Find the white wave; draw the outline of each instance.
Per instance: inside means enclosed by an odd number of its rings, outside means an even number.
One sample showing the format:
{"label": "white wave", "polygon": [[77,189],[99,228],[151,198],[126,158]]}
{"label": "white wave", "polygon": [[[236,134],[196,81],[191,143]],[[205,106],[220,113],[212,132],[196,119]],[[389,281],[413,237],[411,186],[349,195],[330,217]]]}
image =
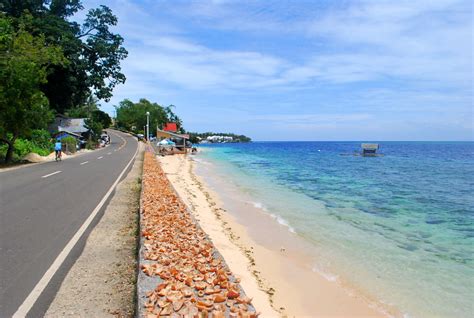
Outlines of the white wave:
{"label": "white wave", "polygon": [[331,282],[333,282],[337,281],[338,277],[338,276],[327,272],[323,270],[319,267],[317,266],[313,266],[312,271],[317,273],[324,277],[327,280]]}
{"label": "white wave", "polygon": [[196,162],[200,163],[198,164],[209,165],[213,165],[210,162],[204,159],[203,159],[196,157],[191,158]]}
{"label": "white wave", "polygon": [[264,211],[268,211],[267,207],[262,203],[258,202],[251,202],[251,203],[255,208],[260,209]]}
{"label": "white wave", "polygon": [[[295,229],[289,225],[289,223],[284,219],[277,215],[270,213],[268,214],[274,219],[281,225],[287,227],[290,232],[292,233],[296,233]],[[261,210],[265,212],[268,212],[268,209],[263,203],[259,202],[248,202],[250,203],[256,208]]]}
{"label": "white wave", "polygon": [[270,214],[270,216],[276,220],[279,224],[284,226],[288,228],[288,230],[292,233],[296,233],[295,229],[289,225],[289,223],[284,219],[279,216],[278,216],[274,214]]}

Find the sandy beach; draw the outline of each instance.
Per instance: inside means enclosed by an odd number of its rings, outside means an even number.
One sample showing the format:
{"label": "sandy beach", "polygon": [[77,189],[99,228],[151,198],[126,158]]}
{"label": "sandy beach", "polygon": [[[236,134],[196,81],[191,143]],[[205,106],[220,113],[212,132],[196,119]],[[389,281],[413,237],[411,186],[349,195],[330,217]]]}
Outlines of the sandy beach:
{"label": "sandy beach", "polygon": [[241,284],[247,294],[254,298],[252,302],[263,317],[287,316],[292,317],[376,317],[398,316],[394,309],[383,307],[368,296],[354,288],[330,277],[325,277],[312,269],[304,252],[308,247],[303,240],[292,234],[284,226],[280,225],[269,215],[253,211],[255,207],[238,205],[227,199],[224,193],[213,191],[218,185],[209,186],[204,180],[213,177],[208,174],[205,178],[195,173],[196,168],[201,163],[194,160],[194,156],[175,155],[158,158],[165,173],[179,195],[223,256],[231,269],[241,280]]}

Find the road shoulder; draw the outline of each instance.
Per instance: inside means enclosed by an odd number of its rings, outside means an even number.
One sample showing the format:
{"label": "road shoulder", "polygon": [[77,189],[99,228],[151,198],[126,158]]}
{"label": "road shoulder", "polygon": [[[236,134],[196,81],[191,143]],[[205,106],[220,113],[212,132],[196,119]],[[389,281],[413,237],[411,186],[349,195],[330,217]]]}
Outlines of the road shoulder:
{"label": "road shoulder", "polygon": [[135,304],[136,258],[140,188],[143,162],[143,144],[139,142],[139,151],[132,168],[125,179],[118,186],[101,219],[87,239],[83,252],[69,271],[48,310],[45,317],[85,316],[83,317],[113,316],[128,317],[133,316]]}

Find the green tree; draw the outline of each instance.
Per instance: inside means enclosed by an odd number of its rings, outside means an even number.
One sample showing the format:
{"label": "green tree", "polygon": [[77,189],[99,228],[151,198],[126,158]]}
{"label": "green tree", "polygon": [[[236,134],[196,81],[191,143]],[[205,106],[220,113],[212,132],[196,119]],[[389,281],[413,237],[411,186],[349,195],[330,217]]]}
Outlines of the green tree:
{"label": "green tree", "polygon": [[[175,115],[170,106],[166,107],[163,107],[156,103],[152,103],[146,99],[141,99],[136,104],[126,98],[116,106],[117,114],[117,127],[136,132],[143,131],[143,127],[146,126],[147,117],[146,112],[150,112],[150,133],[153,133],[157,127],[161,129],[165,123],[172,121],[179,118]],[[179,120],[180,127],[181,129],[181,120]]]}
{"label": "green tree", "polygon": [[109,128],[112,123],[111,117],[106,113],[100,110],[94,110],[92,113],[92,119],[96,122],[100,123],[103,128],[104,129]]}
{"label": "green tree", "polygon": [[109,127],[111,123],[111,119],[109,115],[106,113],[100,110],[96,109],[97,110],[92,111],[91,116],[85,120],[85,126],[90,130],[89,134],[90,138],[89,137],[90,141],[93,135],[95,141],[101,134],[103,130]]}
{"label": "green tree", "polygon": [[89,141],[93,140],[92,139],[93,136],[94,138],[94,144],[98,138],[101,134],[103,129],[103,127],[101,123],[93,120],[94,119],[89,118],[85,120],[85,126],[88,130],[89,128]]}
{"label": "green tree", "polygon": [[109,29],[117,24],[117,19],[109,8],[104,6],[89,10],[82,25],[68,19],[83,8],[80,0],[35,0],[15,1],[4,1],[2,11],[19,21],[25,10],[31,13],[33,17],[28,25],[28,31],[35,35],[44,34],[46,43],[61,46],[65,56],[71,63],[64,65],[56,65],[51,67],[51,71],[48,75],[48,82],[43,84],[42,90],[48,98],[52,108],[61,114],[66,110],[85,104],[90,94],[107,101],[111,98],[114,87],[119,84],[125,82],[125,77],[121,70],[120,63],[128,54],[123,45],[123,39],[120,35],[112,33]]}
{"label": "green tree", "polygon": [[48,150],[49,152],[53,151],[53,145],[51,142],[51,135],[47,130],[41,129],[36,129],[31,131],[31,141],[33,145],[41,149]]}
{"label": "green tree", "polygon": [[86,128],[91,130],[89,137],[91,145],[92,143],[92,135],[96,137],[101,134],[102,130],[111,126],[112,120],[108,114],[100,110],[97,103],[98,99],[91,95],[88,98],[86,103],[78,107],[72,108],[65,111],[66,115],[73,118],[87,118],[85,121]]}
{"label": "green tree", "polygon": [[47,82],[48,67],[52,65],[65,65],[66,61],[59,46],[46,44],[44,36],[34,36],[25,30],[25,22],[32,17],[26,16],[21,20],[17,30],[14,30],[10,19],[0,15],[0,140],[8,145],[5,162],[11,161],[15,142],[18,137],[28,137],[33,129],[45,128],[53,116],[49,108],[48,100],[40,89],[41,85]]}

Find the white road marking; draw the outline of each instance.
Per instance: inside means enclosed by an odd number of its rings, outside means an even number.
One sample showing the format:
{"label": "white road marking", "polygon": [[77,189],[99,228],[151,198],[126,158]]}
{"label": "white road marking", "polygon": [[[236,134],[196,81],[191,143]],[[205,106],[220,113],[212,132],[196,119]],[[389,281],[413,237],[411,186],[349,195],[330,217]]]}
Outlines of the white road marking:
{"label": "white road marking", "polygon": [[90,161],[87,161],[80,163],[80,165],[83,165],[88,163]]}
{"label": "white road marking", "polygon": [[26,316],[38,299],[43,291],[69,254],[83,234],[87,229],[103,206],[126,171],[135,158],[138,152],[138,144],[137,149],[134,155],[105,195],[83,224],[67,244],[31,292],[18,309],[13,315],[14,318],[26,317]]}
{"label": "white road marking", "polygon": [[101,156],[96,159],[102,159],[104,157],[102,156]]}
{"label": "white road marking", "polygon": [[113,153],[110,152],[108,153],[107,154],[107,155],[111,155]]}
{"label": "white road marking", "polygon": [[41,177],[43,178],[47,178],[47,177],[63,172],[61,171],[57,171],[43,176]]}

